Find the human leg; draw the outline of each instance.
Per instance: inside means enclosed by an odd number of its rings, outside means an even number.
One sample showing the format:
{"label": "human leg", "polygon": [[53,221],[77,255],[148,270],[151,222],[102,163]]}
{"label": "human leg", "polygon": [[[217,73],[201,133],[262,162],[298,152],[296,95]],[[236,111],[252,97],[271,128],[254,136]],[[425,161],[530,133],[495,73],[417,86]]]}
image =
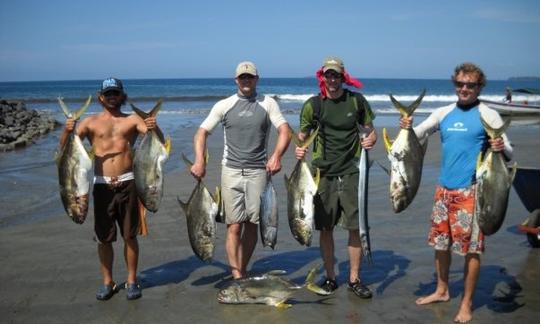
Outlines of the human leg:
{"label": "human leg", "polygon": [[477,254],[470,253],[465,256],[464,275],[464,292],[460,306],[457,314],[454,319],[455,322],[461,323],[465,323],[469,322],[472,318],[472,301],[477,281],[479,276],[480,264],[480,256],[481,255]]}
{"label": "human leg", "polygon": [[449,292],[449,287],[448,283],[449,279],[449,270],[451,262],[451,256],[450,251],[445,251],[435,250],[435,265],[437,277],[437,286],[435,292],[429,295],[421,297],[416,300],[416,305],[424,305],[437,302],[445,302],[450,299]]}
{"label": "human leg", "polygon": [[242,276],[245,276],[247,272],[247,266],[250,260],[255,248],[257,242],[258,236],[257,230],[259,225],[248,222],[244,223],[242,237],[240,241],[241,249],[242,253],[241,264],[241,270]]}
{"label": "human leg", "polygon": [[113,265],[114,253],[112,243],[98,243],[98,254],[100,262],[100,270],[102,274],[103,280],[103,284],[106,285],[113,283],[113,276],[112,271]]}
{"label": "human leg", "polygon": [[230,266],[233,278],[236,279],[242,278],[244,274],[242,272],[242,248],[241,244],[242,224],[227,224],[227,231],[226,244],[225,244],[228,261]]}
{"label": "human leg", "polygon": [[349,261],[350,265],[349,282],[351,283],[355,282],[359,280],[359,276],[361,257],[362,248],[361,247],[360,238],[358,230],[349,230],[348,249]]}
{"label": "human leg", "polygon": [[138,241],[136,237],[135,238],[125,239],[124,242],[124,256],[128,272],[127,279],[127,284],[135,283],[137,282],[136,275],[138,263],[139,250]]}

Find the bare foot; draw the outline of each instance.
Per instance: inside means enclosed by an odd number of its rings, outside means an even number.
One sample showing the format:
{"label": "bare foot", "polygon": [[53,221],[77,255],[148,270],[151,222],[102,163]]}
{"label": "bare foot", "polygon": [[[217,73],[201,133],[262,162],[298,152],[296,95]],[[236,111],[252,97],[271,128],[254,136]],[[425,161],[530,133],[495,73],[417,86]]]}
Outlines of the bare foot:
{"label": "bare foot", "polygon": [[445,302],[449,301],[450,297],[449,298],[449,293],[447,292],[441,294],[437,292],[435,292],[430,295],[421,297],[416,300],[416,304],[419,305],[425,305],[433,303],[444,302]]}
{"label": "bare foot", "polygon": [[472,312],[471,307],[464,306],[460,306],[458,313],[454,319],[454,322],[457,323],[469,323],[472,319]]}

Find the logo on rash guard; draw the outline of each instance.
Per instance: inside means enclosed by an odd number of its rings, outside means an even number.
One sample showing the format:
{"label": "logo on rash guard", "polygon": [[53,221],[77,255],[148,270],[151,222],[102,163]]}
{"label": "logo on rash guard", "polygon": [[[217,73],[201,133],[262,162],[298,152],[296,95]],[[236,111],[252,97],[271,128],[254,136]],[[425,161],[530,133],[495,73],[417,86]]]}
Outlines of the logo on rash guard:
{"label": "logo on rash guard", "polygon": [[465,132],[468,131],[468,128],[465,127],[464,123],[460,122],[455,122],[453,125],[453,127],[450,127],[446,130],[451,131]]}

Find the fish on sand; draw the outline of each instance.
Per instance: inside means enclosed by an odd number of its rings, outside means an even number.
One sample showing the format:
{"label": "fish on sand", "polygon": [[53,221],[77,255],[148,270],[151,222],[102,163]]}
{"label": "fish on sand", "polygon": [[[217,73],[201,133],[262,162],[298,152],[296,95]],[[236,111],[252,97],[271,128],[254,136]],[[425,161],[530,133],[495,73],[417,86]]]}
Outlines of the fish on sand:
{"label": "fish on sand", "polygon": [[[82,224],[85,220],[88,212],[89,190],[92,177],[93,159],[93,154],[88,152],[84,146],[79,136],[73,131],[69,136],[64,146],[57,152],[55,160],[57,164],[60,196],[65,210],[69,217],[77,224]],[[91,96],[89,96],[83,106],[73,113],[69,109],[65,104],[61,98],[57,98],[65,116],[77,120],[82,116],[90,104]]]}
{"label": "fish on sand", "polygon": [[315,267],[308,272],[304,285],[298,285],[281,277],[286,272],[278,270],[269,272],[260,276],[251,277],[235,280],[227,287],[219,291],[217,296],[218,302],[228,304],[264,304],[281,308],[287,308],[292,306],[286,302],[294,293],[300,289],[305,288],[319,295],[330,295],[331,293],[324,290],[316,285],[314,281],[319,267]]}

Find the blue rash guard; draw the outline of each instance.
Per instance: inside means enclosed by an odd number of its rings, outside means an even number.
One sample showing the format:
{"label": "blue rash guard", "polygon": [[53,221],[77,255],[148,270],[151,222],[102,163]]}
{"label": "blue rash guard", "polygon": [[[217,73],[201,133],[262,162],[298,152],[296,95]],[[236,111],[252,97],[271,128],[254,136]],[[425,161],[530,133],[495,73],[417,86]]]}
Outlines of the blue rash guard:
{"label": "blue rash guard", "polygon": [[442,151],[441,172],[439,178],[439,183],[444,187],[448,189],[455,189],[468,187],[474,183],[477,157],[486,144],[486,133],[480,119],[480,111],[475,107],[464,109],[457,106],[444,117],[439,126],[442,146]]}

